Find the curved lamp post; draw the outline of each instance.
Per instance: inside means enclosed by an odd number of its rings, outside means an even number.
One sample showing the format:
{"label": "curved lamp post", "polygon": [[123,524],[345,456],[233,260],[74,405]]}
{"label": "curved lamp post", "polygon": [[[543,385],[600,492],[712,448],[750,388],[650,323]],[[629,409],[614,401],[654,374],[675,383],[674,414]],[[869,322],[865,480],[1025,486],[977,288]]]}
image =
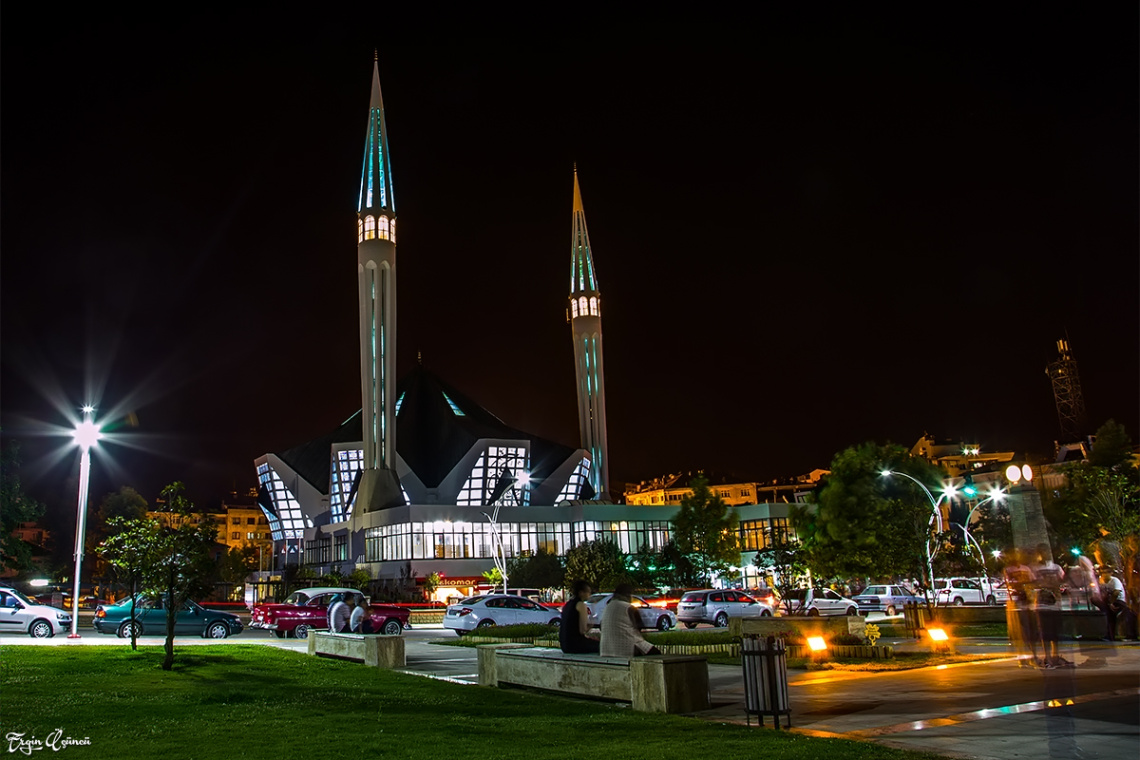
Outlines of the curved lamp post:
{"label": "curved lamp post", "polygon": [[[496,542],[496,550],[493,559],[495,566],[500,572],[503,582],[503,593],[507,594],[508,582],[507,567],[503,537],[498,525],[499,510],[502,505],[500,492],[499,498],[495,498],[493,514],[481,513],[487,518]],[[530,482],[530,475],[526,472],[522,472],[516,477],[511,478],[505,486],[511,488],[516,504],[523,505],[523,499],[516,489],[525,489]]]}
{"label": "curved lamp post", "polygon": [[[984,575],[988,578],[988,570],[986,566],[985,555],[979,544],[969,530],[969,526],[972,520],[973,515],[978,508],[989,502],[1000,503],[1005,499],[1005,492],[998,488],[996,488],[991,491],[989,496],[979,502],[970,510],[964,523],[957,526],[962,529],[968,550],[972,548],[976,548],[978,552]],[[999,551],[993,556],[997,557],[1001,555]]]}
{"label": "curved lamp post", "polygon": [[71,632],[67,638],[80,638],[77,631],[80,591],[81,569],[85,538],[85,532],[90,470],[90,451],[101,437],[100,429],[91,419],[94,409],[90,406],[84,406],[82,410],[84,416],[83,421],[78,424],[73,434],[76,443],[81,450],[76,540]]}
{"label": "curved lamp post", "polygon": [[938,550],[934,538],[938,533],[942,532],[944,528],[940,506],[943,500],[957,495],[957,489],[950,487],[945,487],[941,495],[936,499],[928,487],[916,478],[905,473],[884,469],[880,474],[884,477],[899,475],[913,482],[920,487],[929,500],[932,512],[928,525],[930,529],[925,543],[928,580],[931,585],[934,581],[933,562]]}

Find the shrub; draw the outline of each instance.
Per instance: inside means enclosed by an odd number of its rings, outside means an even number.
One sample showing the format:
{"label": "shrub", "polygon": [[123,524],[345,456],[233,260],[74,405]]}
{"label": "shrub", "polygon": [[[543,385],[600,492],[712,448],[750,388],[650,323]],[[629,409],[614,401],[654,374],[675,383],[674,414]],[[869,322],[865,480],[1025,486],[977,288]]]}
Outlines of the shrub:
{"label": "shrub", "polygon": [[471,637],[528,638],[546,637],[553,634],[557,635],[558,627],[540,624],[518,624],[520,625],[490,626],[476,629],[466,634]]}

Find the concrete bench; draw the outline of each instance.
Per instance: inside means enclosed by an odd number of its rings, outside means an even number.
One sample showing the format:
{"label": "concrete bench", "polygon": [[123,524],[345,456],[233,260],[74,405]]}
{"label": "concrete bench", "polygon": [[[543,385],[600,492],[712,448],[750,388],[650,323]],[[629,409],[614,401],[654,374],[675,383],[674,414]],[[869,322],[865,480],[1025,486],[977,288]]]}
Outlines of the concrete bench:
{"label": "concrete bench", "polygon": [[402,668],[406,666],[405,645],[403,637],[372,634],[333,633],[314,631],[308,635],[308,651],[310,655],[352,660],[362,662],[366,665],[383,668]]}
{"label": "concrete bench", "polygon": [[603,658],[598,655],[568,654],[555,650],[510,644],[478,646],[479,684],[490,686],[519,686],[632,703],[633,709],[646,712],[687,713],[708,709],[710,705],[707,660],[703,656],[659,655],[631,658]]}

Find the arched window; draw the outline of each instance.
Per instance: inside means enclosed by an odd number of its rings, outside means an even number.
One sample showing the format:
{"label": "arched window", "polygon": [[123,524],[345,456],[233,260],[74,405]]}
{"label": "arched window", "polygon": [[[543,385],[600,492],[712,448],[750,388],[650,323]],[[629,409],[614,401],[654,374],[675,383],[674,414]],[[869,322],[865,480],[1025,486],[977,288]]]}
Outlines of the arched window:
{"label": "arched window", "polygon": [[584,296],[582,296],[578,299],[579,303],[579,311],[581,315],[585,316],[588,312],[588,299]]}
{"label": "arched window", "polygon": [[598,312],[597,305],[597,297],[590,297],[589,302],[589,312],[591,316],[596,316]]}
{"label": "arched window", "polygon": [[394,244],[396,240],[396,220],[391,218],[390,223],[390,239]]}
{"label": "arched window", "polygon": [[370,215],[365,217],[364,224],[364,239],[375,239],[375,218]]}
{"label": "arched window", "polygon": [[363,221],[358,218],[358,243],[363,242]]}
{"label": "arched window", "polygon": [[576,299],[571,299],[571,306],[572,318],[577,318],[579,314],[578,303]]}
{"label": "arched window", "polygon": [[378,232],[377,237],[380,239],[385,240],[389,239],[389,221],[387,217],[381,216],[378,219]]}

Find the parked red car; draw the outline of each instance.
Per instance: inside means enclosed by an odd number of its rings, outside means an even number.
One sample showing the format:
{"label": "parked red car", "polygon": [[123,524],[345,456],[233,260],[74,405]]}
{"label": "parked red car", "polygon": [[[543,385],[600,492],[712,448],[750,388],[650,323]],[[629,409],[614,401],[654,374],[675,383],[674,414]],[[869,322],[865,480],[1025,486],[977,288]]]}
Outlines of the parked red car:
{"label": "parked red car", "polygon": [[[349,588],[319,587],[295,591],[282,602],[261,604],[254,607],[249,628],[271,629],[279,639],[288,636],[305,639],[310,631],[328,629],[327,608],[336,595],[354,594],[358,600],[363,597],[358,590]],[[389,635],[399,635],[408,621],[410,613],[407,609],[389,605],[376,604],[368,606],[373,632]]]}

